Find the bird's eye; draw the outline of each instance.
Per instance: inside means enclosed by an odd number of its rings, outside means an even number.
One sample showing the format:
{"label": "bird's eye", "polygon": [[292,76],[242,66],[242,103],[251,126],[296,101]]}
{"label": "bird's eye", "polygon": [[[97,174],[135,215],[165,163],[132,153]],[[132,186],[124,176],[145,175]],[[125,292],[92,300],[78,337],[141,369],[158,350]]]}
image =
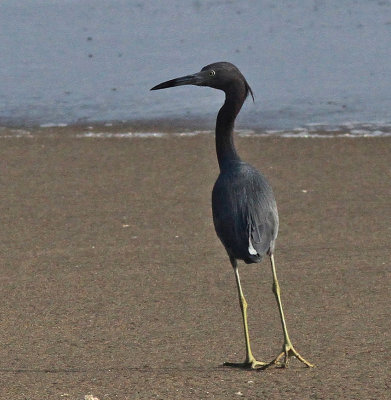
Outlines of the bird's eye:
{"label": "bird's eye", "polygon": [[215,74],[216,74],[214,70],[212,70],[209,72],[209,76],[212,76],[210,77],[215,76]]}

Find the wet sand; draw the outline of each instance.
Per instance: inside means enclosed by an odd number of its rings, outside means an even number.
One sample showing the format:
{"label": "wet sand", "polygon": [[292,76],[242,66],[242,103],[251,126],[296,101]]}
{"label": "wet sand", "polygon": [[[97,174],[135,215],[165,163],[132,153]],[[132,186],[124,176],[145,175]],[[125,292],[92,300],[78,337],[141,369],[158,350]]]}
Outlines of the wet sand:
{"label": "wet sand", "polygon": [[[76,138],[53,129],[46,135],[30,138],[1,139],[0,148],[1,221],[0,240],[1,267],[0,390],[1,399],[83,399],[88,393],[102,399],[187,399],[234,398],[260,399],[387,399],[390,392],[391,321],[389,315],[390,261],[391,139],[383,138],[288,139],[284,138],[236,138],[241,157],[259,167],[273,184],[279,207],[281,225],[276,251],[276,260],[291,340],[304,357],[317,365],[314,369],[303,368],[295,359],[288,370],[244,371],[221,367],[223,361],[243,361],[244,342],[234,277],[226,255],[215,234],[211,218],[210,193],[218,173],[212,136],[117,139]],[[250,331],[254,355],[265,361],[274,358],[283,343],[277,307],[271,289],[271,270],[266,260],[261,264],[241,267],[241,277],[248,304]]]}

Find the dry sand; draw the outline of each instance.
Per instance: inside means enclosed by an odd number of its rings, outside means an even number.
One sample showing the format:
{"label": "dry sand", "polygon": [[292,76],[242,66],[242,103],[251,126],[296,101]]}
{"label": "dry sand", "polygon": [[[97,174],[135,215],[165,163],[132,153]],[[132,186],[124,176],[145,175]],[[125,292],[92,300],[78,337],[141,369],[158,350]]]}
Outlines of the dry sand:
{"label": "dry sand", "polygon": [[[244,342],[234,277],[224,249],[216,237],[211,218],[210,193],[218,171],[211,134],[188,138],[114,139],[75,138],[72,131],[48,130],[45,136],[0,140],[0,251],[1,317],[0,334],[0,399],[83,399],[88,393],[102,399],[282,399],[388,399],[390,395],[390,254],[391,138],[286,139],[280,138],[237,138],[240,155],[263,171],[272,183],[279,206],[281,225],[275,253],[290,335],[296,348],[317,367],[309,370],[293,359],[290,369],[271,369],[263,372],[235,370],[221,367],[223,361],[243,361]],[[271,289],[271,274],[268,262],[240,268],[249,310],[250,333],[255,355],[266,362],[276,355],[283,343],[277,308]]]}

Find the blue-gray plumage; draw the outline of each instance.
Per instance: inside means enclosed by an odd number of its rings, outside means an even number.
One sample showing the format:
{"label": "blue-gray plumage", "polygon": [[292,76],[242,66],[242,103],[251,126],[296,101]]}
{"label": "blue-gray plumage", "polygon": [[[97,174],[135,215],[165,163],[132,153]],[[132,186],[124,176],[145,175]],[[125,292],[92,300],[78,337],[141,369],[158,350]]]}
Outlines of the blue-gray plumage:
{"label": "blue-gray plumage", "polygon": [[[279,222],[276,203],[272,189],[264,176],[252,166],[242,161],[236,151],[233,136],[235,119],[249,93],[254,99],[252,91],[246,80],[237,67],[227,62],[218,62],[206,66],[198,73],[167,81],[155,86],[150,90],[157,90],[182,85],[206,86],[225,91],[225,101],[218,114],[216,122],[216,150],[220,173],[212,191],[212,207],[214,224],[216,232],[227,252],[234,269],[243,321],[246,347],[246,358],[244,363],[225,363],[225,365],[237,367],[264,369],[272,365],[287,367],[290,357],[294,356],[308,366],[313,366],[302,357],[294,348],[290,340],[286,326],[281,300],[274,259],[275,242],[277,237]],[[257,361],[252,354],[247,321],[247,303],[243,294],[240,281],[237,260],[242,260],[247,264],[260,262],[265,254],[269,255],[273,274],[273,289],[278,305],[284,336],[284,342],[282,350],[277,357],[268,363]],[[284,362],[280,361],[284,356]]]}
{"label": "blue-gray plumage", "polygon": [[212,196],[212,202],[213,216],[216,232],[226,249],[230,257],[241,260],[247,263],[259,263],[267,252],[273,253],[276,238],[278,231],[278,217],[276,204],[271,187],[263,176],[254,168],[248,164],[238,159],[225,163],[213,189]]}

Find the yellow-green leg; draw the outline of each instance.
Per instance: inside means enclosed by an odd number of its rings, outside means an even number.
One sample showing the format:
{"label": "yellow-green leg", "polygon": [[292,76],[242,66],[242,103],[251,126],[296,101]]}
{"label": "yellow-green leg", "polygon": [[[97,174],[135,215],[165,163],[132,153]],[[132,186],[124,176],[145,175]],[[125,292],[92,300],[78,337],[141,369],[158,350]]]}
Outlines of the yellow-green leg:
{"label": "yellow-green leg", "polygon": [[[314,365],[305,360],[295,349],[292,344],[288,333],[283,310],[282,305],[280,294],[280,289],[277,277],[273,253],[270,257],[271,264],[273,276],[273,291],[275,295],[278,305],[284,336],[284,344],[282,350],[278,356],[263,368],[267,368],[273,365],[279,365],[282,367],[288,367],[289,361],[292,356],[296,358],[303,363],[308,367],[314,367]],[[284,361],[280,363],[280,361],[284,356]]]}
{"label": "yellow-green leg", "polygon": [[247,319],[247,303],[242,290],[240,280],[237,263],[236,259],[230,258],[231,263],[234,269],[239,298],[239,301],[243,319],[244,333],[245,337],[246,349],[246,360],[242,363],[235,363],[225,362],[224,365],[232,367],[252,369],[256,369],[264,367],[268,365],[268,363],[257,361],[253,355],[251,350]]}

